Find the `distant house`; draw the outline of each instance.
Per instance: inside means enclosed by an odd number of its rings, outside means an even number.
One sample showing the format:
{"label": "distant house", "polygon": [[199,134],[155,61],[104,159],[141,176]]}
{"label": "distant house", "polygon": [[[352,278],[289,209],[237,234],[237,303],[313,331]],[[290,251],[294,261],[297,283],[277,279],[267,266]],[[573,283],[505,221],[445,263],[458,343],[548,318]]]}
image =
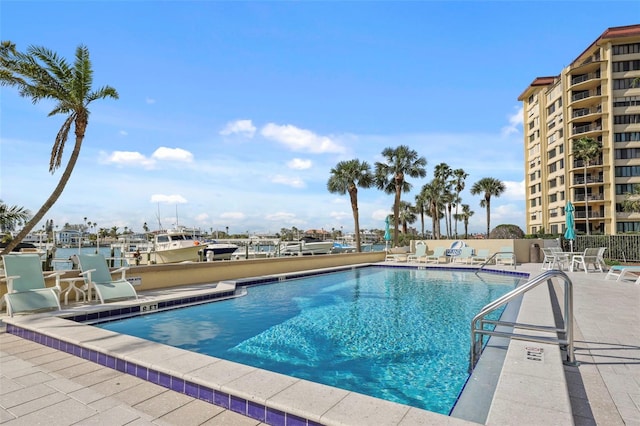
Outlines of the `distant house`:
{"label": "distant house", "polygon": [[80,241],[83,237],[83,233],[78,230],[66,229],[65,230],[59,231],[56,235],[56,240],[57,244],[65,246],[78,246]]}

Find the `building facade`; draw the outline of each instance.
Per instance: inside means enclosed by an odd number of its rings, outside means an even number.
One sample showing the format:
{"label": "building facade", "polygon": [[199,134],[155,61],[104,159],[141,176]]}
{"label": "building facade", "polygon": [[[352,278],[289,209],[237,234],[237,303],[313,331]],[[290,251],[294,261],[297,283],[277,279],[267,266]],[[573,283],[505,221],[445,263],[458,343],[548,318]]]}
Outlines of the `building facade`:
{"label": "building facade", "polygon": [[[537,77],[517,99],[523,102],[526,199],[526,233],[564,233],[566,227],[565,208],[568,201],[574,205],[575,229],[578,234],[585,234],[588,226],[590,234],[619,234],[640,231],[640,213],[624,212],[621,204],[627,194],[633,192],[634,184],[640,185],[640,25],[608,28],[557,76]],[[586,163],[575,156],[573,150],[574,142],[582,138],[589,138],[598,142],[601,148],[598,158]]]}

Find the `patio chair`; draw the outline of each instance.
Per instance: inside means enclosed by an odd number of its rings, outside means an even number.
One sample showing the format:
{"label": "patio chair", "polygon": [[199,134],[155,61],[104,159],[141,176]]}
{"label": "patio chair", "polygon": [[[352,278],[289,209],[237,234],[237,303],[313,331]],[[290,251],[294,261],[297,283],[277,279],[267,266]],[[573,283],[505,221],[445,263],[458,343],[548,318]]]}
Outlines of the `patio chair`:
{"label": "patio chair", "polygon": [[444,263],[445,263],[449,260],[448,259],[446,255],[446,249],[443,247],[435,247],[434,250],[433,254],[429,255],[426,255],[422,258],[426,264],[432,262],[436,263],[440,263],[440,259],[444,259]]}
{"label": "patio chair", "polygon": [[[59,271],[45,277],[42,270],[42,264],[39,254],[10,254],[2,256],[4,265],[5,278],[1,279],[7,282],[7,293],[2,297],[7,307],[7,315],[12,316],[16,313],[31,313],[61,309],[59,298],[59,276],[65,272]],[[56,288],[46,287],[45,279],[56,275]]]}
{"label": "patio chair", "polygon": [[471,262],[473,255],[473,248],[468,246],[467,246],[460,248],[460,254],[452,259],[453,263],[462,263],[467,264],[471,263]]}
{"label": "patio chair", "polygon": [[426,254],[427,248],[427,244],[418,242],[417,244],[416,242],[416,248],[415,252],[408,255],[407,257],[407,261],[420,261],[420,258],[422,258],[427,255]]}
{"label": "patio chair", "polygon": [[606,276],[605,275],[605,279],[611,279],[615,278],[617,282],[618,281],[622,281],[626,279],[635,279],[635,284],[640,284],[640,266],[613,265],[615,266],[611,266]]}
{"label": "patio chair", "polygon": [[572,272],[582,268],[586,274],[589,272],[588,265],[593,265],[594,271],[604,272],[603,267],[606,268],[603,257],[604,251],[606,250],[606,246],[601,248],[588,248],[581,254],[577,254],[572,257],[570,269]]}
{"label": "patio chair", "polygon": [[[79,254],[78,256],[81,274],[84,278],[87,289],[89,301],[92,299],[92,293],[94,291],[102,304],[118,300],[128,299],[132,298],[137,299],[137,294],[132,284],[127,281],[125,277],[127,271],[130,267],[122,267],[113,271],[109,271],[105,257],[101,254]],[[121,278],[114,280],[112,274],[121,273]]]}
{"label": "patio chair", "polygon": [[484,263],[490,259],[491,255],[488,249],[479,249],[476,254],[472,256],[471,260],[471,264],[480,263]]}
{"label": "patio chair", "polygon": [[503,246],[498,253],[495,258],[496,260],[496,264],[509,265],[515,265],[516,262],[512,247],[507,246]]}

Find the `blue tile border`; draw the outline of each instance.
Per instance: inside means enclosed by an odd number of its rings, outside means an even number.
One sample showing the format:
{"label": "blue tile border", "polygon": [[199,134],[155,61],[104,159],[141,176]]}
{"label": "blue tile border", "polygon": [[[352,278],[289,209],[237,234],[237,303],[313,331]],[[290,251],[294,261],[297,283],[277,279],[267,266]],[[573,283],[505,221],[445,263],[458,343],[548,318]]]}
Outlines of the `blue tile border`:
{"label": "blue tile border", "polygon": [[233,395],[190,382],[178,377],[163,373],[140,365],[71,343],[11,324],[6,324],[6,332],[17,336],[87,360],[108,368],[114,369],[120,372],[134,376],[166,388],[235,412],[253,419],[273,425],[292,426],[323,426],[320,423],[282,411]]}

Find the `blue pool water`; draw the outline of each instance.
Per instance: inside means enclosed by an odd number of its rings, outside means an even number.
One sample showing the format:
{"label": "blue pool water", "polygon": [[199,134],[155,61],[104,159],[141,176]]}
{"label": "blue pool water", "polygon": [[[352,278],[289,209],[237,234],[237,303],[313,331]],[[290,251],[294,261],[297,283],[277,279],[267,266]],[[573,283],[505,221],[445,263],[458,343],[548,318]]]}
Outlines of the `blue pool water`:
{"label": "blue pool water", "polygon": [[351,270],[270,284],[249,287],[247,296],[229,300],[142,316],[98,325],[102,328],[273,371],[448,415],[467,378],[470,321],[484,305],[513,289],[518,281],[516,276],[490,275],[491,284],[487,283],[487,273],[480,278],[472,272],[373,267]]}

